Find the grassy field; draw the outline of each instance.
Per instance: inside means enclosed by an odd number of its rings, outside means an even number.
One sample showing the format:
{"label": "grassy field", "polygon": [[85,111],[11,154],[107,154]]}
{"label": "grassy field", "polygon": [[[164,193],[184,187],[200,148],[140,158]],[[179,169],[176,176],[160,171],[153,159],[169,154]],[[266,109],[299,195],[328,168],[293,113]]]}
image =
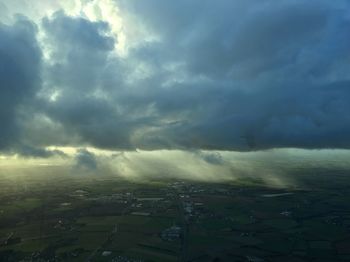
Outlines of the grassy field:
{"label": "grassy field", "polygon": [[[325,174],[321,173],[321,180],[316,180],[316,174],[312,173],[303,178],[303,186],[290,188],[272,188],[253,180],[227,184],[213,184],[184,181],[176,186],[172,185],[175,181],[156,181],[152,183],[133,183],[110,178],[91,177],[85,180],[80,178],[64,179],[57,177],[50,179],[30,178],[0,179],[0,185],[5,188],[7,193],[0,193],[0,261],[18,261],[34,255],[46,259],[54,257],[58,261],[85,261],[88,257],[95,261],[108,261],[117,256],[144,261],[178,261],[184,257],[193,261],[247,261],[249,257],[261,258],[265,261],[339,261],[344,262],[350,260],[350,208],[348,204],[350,199],[350,180],[342,174],[339,181],[325,179]],[[171,241],[162,238],[162,232],[175,225],[180,226],[181,232],[179,237]],[[106,257],[101,256],[103,251],[111,251],[110,255]],[[184,209],[185,203],[191,207],[190,213]],[[3,241],[12,235],[11,241],[4,245]],[[132,215],[139,212],[148,213],[143,215]],[[155,200],[142,200],[145,198],[155,198]]]}

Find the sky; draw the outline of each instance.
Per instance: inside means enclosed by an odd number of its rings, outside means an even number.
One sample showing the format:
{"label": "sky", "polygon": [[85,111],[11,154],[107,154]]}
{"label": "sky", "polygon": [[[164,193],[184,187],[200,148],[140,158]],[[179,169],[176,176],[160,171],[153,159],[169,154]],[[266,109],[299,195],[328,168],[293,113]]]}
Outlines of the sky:
{"label": "sky", "polygon": [[96,169],[99,165],[97,158],[104,156],[112,157],[129,154],[142,154],[166,161],[175,152],[182,152],[183,162],[189,154],[212,165],[219,165],[228,154],[280,151],[285,155],[293,149],[303,155],[318,151],[335,152],[330,158],[347,153],[350,145],[350,2],[346,0],[254,0],[250,1],[242,0],[176,0],[68,0],[0,0],[0,161],[16,158],[45,159],[62,159],[73,157],[76,165]]}

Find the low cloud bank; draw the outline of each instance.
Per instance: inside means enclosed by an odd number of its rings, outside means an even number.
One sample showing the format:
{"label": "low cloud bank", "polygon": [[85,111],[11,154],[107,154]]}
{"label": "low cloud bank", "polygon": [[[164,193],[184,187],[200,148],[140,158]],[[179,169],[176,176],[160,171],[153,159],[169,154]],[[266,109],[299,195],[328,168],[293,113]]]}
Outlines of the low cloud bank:
{"label": "low cloud bank", "polygon": [[245,153],[224,151],[191,151],[167,150],[127,152],[101,151],[89,148],[79,148],[68,152],[64,150],[67,156],[63,158],[59,156],[47,159],[10,158],[0,157],[0,171],[2,175],[9,174],[41,174],[48,179],[53,174],[69,179],[74,178],[98,178],[111,177],[124,179],[137,182],[143,182],[169,179],[214,182],[234,182],[255,181],[273,187],[302,186],[305,178],[312,172],[313,177],[317,179],[318,174],[322,177],[325,173],[329,179],[343,172],[350,172],[350,165],[348,161],[350,154],[347,150],[316,150],[282,149]]}

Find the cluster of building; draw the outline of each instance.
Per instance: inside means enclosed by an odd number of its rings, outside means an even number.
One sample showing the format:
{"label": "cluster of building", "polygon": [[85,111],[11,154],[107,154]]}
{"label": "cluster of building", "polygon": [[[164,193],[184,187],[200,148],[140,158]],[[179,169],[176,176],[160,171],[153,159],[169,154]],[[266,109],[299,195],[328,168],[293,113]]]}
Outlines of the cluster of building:
{"label": "cluster of building", "polygon": [[143,260],[139,259],[133,259],[125,256],[121,256],[119,255],[115,257],[110,261],[113,262],[143,262]]}
{"label": "cluster of building", "polygon": [[121,203],[126,204],[132,202],[134,199],[133,194],[129,192],[125,193],[116,193],[109,195],[103,195],[101,196],[88,198],[88,200],[95,201],[101,203]]}
{"label": "cluster of building", "polygon": [[250,262],[264,262],[265,260],[261,258],[254,256],[248,256],[250,255],[246,256],[247,261]]}
{"label": "cluster of building", "polygon": [[164,230],[161,234],[161,238],[165,241],[173,241],[179,239],[181,235],[181,227],[175,225],[171,227]]}

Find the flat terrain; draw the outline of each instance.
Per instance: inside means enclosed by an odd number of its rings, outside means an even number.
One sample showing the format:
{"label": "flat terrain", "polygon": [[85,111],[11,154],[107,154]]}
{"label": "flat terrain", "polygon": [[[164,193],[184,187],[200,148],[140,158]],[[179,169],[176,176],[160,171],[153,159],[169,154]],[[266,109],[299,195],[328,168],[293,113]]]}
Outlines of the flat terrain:
{"label": "flat terrain", "polygon": [[280,188],[269,186],[257,179],[241,179],[227,183],[212,183],[178,180],[149,181],[145,183],[130,182],[117,177],[87,176],[72,177],[52,175],[42,176],[0,176],[0,261],[277,261],[350,261],[350,174],[341,170],[297,170],[293,177],[299,179],[299,185]]}

